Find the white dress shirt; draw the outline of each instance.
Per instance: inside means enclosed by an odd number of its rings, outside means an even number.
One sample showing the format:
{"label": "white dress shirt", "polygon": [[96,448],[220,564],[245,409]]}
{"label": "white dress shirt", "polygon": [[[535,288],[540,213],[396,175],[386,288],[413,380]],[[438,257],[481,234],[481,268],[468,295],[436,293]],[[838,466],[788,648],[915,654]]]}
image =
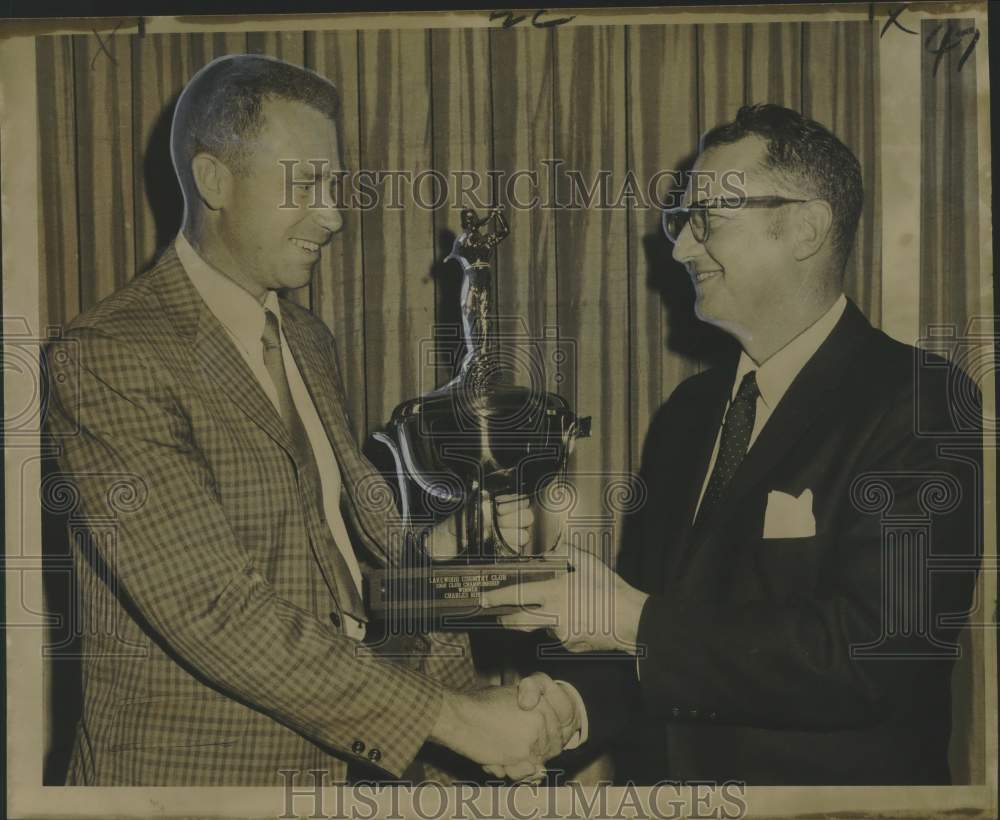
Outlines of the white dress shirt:
{"label": "white dress shirt", "polygon": [[[759,393],[756,401],[754,422],[748,446],[748,453],[775,408],[801,370],[830,334],[846,308],[846,298],[842,293],[825,314],[765,361],[758,366],[743,350],[739,359],[727,412],[731,403],[735,398],[743,378],[747,373],[756,370],[756,380]],[[721,439],[722,425],[720,424],[712,454],[692,520],[696,517],[718,455]]]}
{"label": "white dress shirt", "polygon": [[[277,294],[273,291],[268,291],[263,304],[236,282],[207,263],[180,231],[174,243],[178,258],[196,289],[211,311],[223,326],[255,378],[280,415],[278,394],[264,362],[262,336],[265,324],[265,309],[269,310],[278,318],[283,362],[293,402],[302,422],[315,459],[320,480],[324,514],[334,541],[344,558],[360,594],[362,587],[361,573],[339,506],[343,479],[332,448],[281,328],[281,314]],[[365,624],[345,613],[345,632],[360,641],[365,636]]]}

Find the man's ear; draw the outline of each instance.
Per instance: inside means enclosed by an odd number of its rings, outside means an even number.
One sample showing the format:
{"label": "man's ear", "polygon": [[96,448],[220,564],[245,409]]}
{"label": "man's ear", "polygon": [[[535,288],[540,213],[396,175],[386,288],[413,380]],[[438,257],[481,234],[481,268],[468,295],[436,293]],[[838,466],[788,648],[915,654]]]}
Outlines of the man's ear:
{"label": "man's ear", "polygon": [[203,152],[196,155],[192,160],[192,174],[199,197],[209,210],[219,210],[224,204],[228,198],[232,181],[232,173],[222,161],[213,155]]}
{"label": "man's ear", "polygon": [[799,205],[800,209],[794,249],[796,260],[802,261],[816,254],[825,244],[831,231],[833,219],[832,209],[829,203],[821,199],[815,199]]}

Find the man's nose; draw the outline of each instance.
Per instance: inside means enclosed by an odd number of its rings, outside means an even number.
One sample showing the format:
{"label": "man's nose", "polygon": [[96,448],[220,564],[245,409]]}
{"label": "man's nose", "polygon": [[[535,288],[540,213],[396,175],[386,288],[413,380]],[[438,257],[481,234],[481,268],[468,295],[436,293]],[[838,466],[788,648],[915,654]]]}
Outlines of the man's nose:
{"label": "man's nose", "polygon": [[681,264],[685,264],[698,256],[704,249],[703,244],[696,241],[693,236],[690,224],[685,224],[680,233],[674,245],[672,254],[674,259]]}
{"label": "man's nose", "polygon": [[343,226],[343,218],[338,207],[328,203],[320,207],[312,208],[313,219],[322,227],[330,233],[337,233]]}

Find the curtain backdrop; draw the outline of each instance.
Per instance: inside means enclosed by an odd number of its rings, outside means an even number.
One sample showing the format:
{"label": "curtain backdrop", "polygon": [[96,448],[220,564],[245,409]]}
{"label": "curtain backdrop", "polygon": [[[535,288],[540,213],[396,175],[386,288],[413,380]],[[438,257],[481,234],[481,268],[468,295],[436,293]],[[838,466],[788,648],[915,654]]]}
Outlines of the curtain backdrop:
{"label": "curtain backdrop", "polygon": [[[922,51],[921,183],[920,326],[924,333],[929,325],[953,324],[961,334],[969,319],[980,314],[979,215],[979,180],[975,51],[960,67],[965,49],[963,41],[962,47],[946,50],[939,55],[929,48]],[[927,41],[941,43],[944,24],[924,20],[920,34]],[[972,24],[971,19],[952,22],[959,31]]]}
{"label": "curtain backdrop", "polygon": [[[878,24],[863,22],[826,22],[397,31],[136,35],[61,36],[37,38],[41,193],[41,325],[58,328],[146,268],[178,229],[182,205],[169,157],[169,120],[180,89],[199,68],[220,54],[250,52],[276,56],[321,72],[341,89],[340,141],[345,169],[541,172],[543,160],[561,160],[590,180],[599,170],[610,171],[613,191],[629,171],[641,182],[659,170],[687,167],[703,130],[732,118],[740,104],[771,101],[799,109],[831,128],[857,154],[865,182],[864,214],[846,276],[846,292],[878,326],[883,298],[879,202]],[[577,446],[574,465],[584,510],[604,503],[601,476],[621,476],[635,469],[650,416],[680,382],[709,364],[724,339],[692,318],[693,294],[685,272],[672,262],[657,210],[633,206],[616,209],[507,209],[512,234],[499,249],[495,272],[499,313],[539,342],[544,387],[565,395],[579,412],[594,418],[594,436]],[[457,274],[441,263],[460,224],[453,208],[409,207],[346,212],[343,232],[325,249],[312,283],[292,296],[328,323],[337,338],[355,432],[362,437],[386,421],[397,403],[436,387],[452,374],[445,353],[455,350]],[[978,282],[976,133],[966,126],[975,101],[973,64],[951,71],[957,49],[923,87],[925,205],[921,215],[920,322],[963,322],[975,309]],[[957,776],[969,776],[966,735],[976,719],[970,707],[957,715]]]}
{"label": "curtain backdrop", "polygon": [[[38,39],[39,128],[41,137],[43,324],[61,326],[146,267],[177,231],[182,207],[168,151],[170,114],[183,84],[203,65],[223,53],[250,52],[272,55],[320,71],[342,90],[341,145],[346,169],[471,171],[535,169],[544,177],[543,160],[561,160],[588,180],[608,170],[613,193],[630,170],[641,183],[657,171],[689,165],[701,131],[730,118],[743,103],[771,101],[798,108],[832,128],[860,157],[866,184],[865,216],[847,276],[847,292],[877,324],[881,309],[876,89],[876,31],[867,22],[818,24],[660,25],[530,29],[139,35],[104,36],[104,47],[91,35],[44,37]],[[656,209],[630,206],[616,209],[508,209],[512,237],[500,247],[496,269],[499,311],[544,341],[546,327],[559,334],[548,342],[547,388],[565,395],[596,421],[595,437],[576,450],[579,470],[619,474],[634,469],[650,415],[679,382],[705,365],[717,340],[691,320],[692,293],[682,269],[672,263]],[[312,285],[292,295],[335,330],[355,428],[360,436],[385,422],[398,402],[439,384],[449,369],[427,354],[435,337],[444,345],[456,316],[454,274],[439,264],[460,221],[448,204],[433,210],[412,207],[345,212],[345,230],[326,248]]]}
{"label": "curtain backdrop", "polygon": [[[923,336],[956,339],[973,330],[968,323],[982,315],[980,268],[978,128],[977,124],[976,52],[972,52],[961,67],[965,46],[936,53],[925,47],[921,57],[921,222],[919,327]],[[980,628],[966,629],[962,636],[963,657],[958,666],[953,687],[953,725],[968,730],[969,742],[960,749],[952,746],[952,770],[972,782],[982,782],[985,741],[983,729],[988,719],[985,706],[987,684],[983,672],[987,632],[981,625],[990,622],[989,604],[980,594],[978,608],[969,619]],[[971,19],[945,22],[923,21],[920,33],[925,42],[940,47],[945,27],[961,31],[972,24]],[[985,362],[958,355],[959,362],[977,379]],[[977,332],[991,335],[991,327],[980,324]]]}

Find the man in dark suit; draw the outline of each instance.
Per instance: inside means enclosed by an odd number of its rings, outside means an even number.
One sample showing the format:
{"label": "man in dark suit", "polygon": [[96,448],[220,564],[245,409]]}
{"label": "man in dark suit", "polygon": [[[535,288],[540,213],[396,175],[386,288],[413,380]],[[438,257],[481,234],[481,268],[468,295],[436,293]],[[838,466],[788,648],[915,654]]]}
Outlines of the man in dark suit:
{"label": "man in dark suit", "polygon": [[[541,583],[489,596],[491,605],[521,600],[558,617],[552,630],[570,651],[622,651],[626,662],[564,662],[558,675],[574,683],[582,697],[576,715],[591,738],[618,734],[644,769],[619,773],[646,782],[660,778],[775,784],[937,784],[949,782],[950,680],[962,615],[969,607],[980,551],[981,494],[978,392],[962,373],[875,330],[842,291],[843,272],[862,206],[861,170],[853,154],[825,128],[788,109],[768,105],[742,108],[735,121],[705,134],[683,206],[665,213],[664,227],[693,282],[697,316],[734,336],[742,350],[728,366],[704,372],[680,384],[652,421],[640,468],[648,500],[626,527],[618,574],[583,552],[574,552],[573,584]],[[505,618],[510,627],[537,628],[538,613],[524,612]],[[643,730],[621,735],[635,703]],[[598,618],[609,605],[616,617],[609,629]]]}
{"label": "man in dark suit", "polygon": [[[307,284],[323,247],[343,223],[326,187],[339,167],[334,86],[312,72],[261,56],[239,55],[216,59],[196,74],[178,100],[171,136],[172,156],[186,202],[182,231],[151,269],[74,321],[50,355],[54,387],[49,422],[64,446],[60,458],[95,537],[75,551],[84,614],[95,617],[83,639],[83,706],[68,779],[72,785],[265,785],[323,775],[328,783],[359,777],[445,777],[419,766],[423,744],[433,741],[484,764],[502,764],[514,777],[528,774],[565,739],[547,706],[529,713],[518,709],[514,689],[476,689],[467,635],[391,636],[386,642],[369,633],[361,585],[362,567],[399,564],[402,541],[391,538],[392,492],[362,455],[350,432],[332,335],[320,320],[275,292]],[[111,520],[116,540],[100,537]],[[523,536],[515,527],[505,534],[516,542]]]}

